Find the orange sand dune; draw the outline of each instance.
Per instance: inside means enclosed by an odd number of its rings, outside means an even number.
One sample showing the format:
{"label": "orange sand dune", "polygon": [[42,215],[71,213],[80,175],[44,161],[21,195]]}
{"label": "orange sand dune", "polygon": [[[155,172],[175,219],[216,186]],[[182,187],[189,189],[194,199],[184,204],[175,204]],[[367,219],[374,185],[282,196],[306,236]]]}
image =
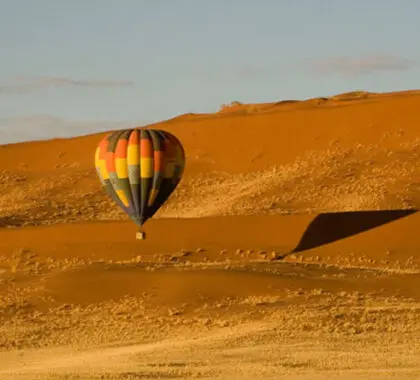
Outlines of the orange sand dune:
{"label": "orange sand dune", "polygon": [[258,104],[235,103],[213,114],[187,114],[148,126],[168,130],[182,140],[187,156],[185,177],[166,205],[146,224],[147,240],[135,240],[136,226],[107,198],[98,181],[93,162],[95,148],[104,134],[0,146],[0,379],[116,378],[278,378],[286,375],[293,379],[361,376],[365,378],[415,378],[420,376],[420,291],[420,238],[418,233],[420,200],[420,91],[379,94],[358,91],[329,97]]}
{"label": "orange sand dune", "polygon": [[[281,214],[354,210],[420,208],[419,187],[420,173],[418,119],[419,93],[413,92],[367,98],[346,104],[337,103],[334,107],[322,107],[299,108],[258,113],[251,115],[216,115],[204,117],[179,118],[150,126],[171,131],[180,138],[187,152],[187,163],[185,175],[179,189],[157,216],[177,216],[196,217],[226,215]],[[92,220],[123,217],[104,194],[96,177],[92,155],[103,134],[75,138],[7,145],[0,149],[0,179],[3,189],[0,199],[3,224],[19,225],[62,222],[68,220]]]}

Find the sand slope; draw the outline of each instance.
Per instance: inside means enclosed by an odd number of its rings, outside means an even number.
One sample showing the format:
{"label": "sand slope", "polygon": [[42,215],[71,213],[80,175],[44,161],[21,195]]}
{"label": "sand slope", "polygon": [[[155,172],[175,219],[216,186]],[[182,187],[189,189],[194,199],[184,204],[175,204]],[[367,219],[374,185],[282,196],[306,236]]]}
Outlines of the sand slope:
{"label": "sand slope", "polygon": [[[416,111],[420,103],[420,92],[387,95],[366,95],[362,98],[341,95],[337,100],[331,99],[319,105],[305,102],[291,103],[285,110],[281,104],[264,111],[243,115],[224,113],[209,115],[188,115],[163,122],[151,127],[163,128],[176,134],[184,144],[188,158],[185,176],[177,192],[157,216],[173,216],[194,217],[223,215],[312,213],[351,210],[420,208],[420,173],[418,119]],[[61,223],[70,220],[90,220],[124,218],[106,197],[99,185],[93,165],[92,153],[103,135],[2,146],[0,150],[0,169],[2,224],[22,224]]]}
{"label": "sand slope", "polygon": [[99,185],[93,165],[93,152],[102,135],[0,146],[0,378],[24,379],[91,378],[216,378],[220,379],[289,378],[299,379],[342,378],[420,378],[420,256],[420,213],[420,119],[416,110],[420,105],[420,91],[383,94],[357,92],[322,98],[251,105],[235,103],[214,114],[201,115],[189,114],[151,126],[172,131],[183,141],[187,155],[186,173],[179,188],[154,219],[147,223],[147,241],[135,241],[136,228],[105,195]]}

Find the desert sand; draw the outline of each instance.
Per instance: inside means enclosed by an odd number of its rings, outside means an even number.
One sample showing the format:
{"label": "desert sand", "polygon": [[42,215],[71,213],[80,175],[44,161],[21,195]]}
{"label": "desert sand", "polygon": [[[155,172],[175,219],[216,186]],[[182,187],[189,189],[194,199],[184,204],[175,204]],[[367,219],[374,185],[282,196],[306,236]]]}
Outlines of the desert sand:
{"label": "desert sand", "polygon": [[213,114],[188,114],[147,127],[165,129],[175,134],[183,144],[188,158],[183,180],[166,205],[146,224],[147,240],[135,240],[136,227],[103,192],[94,168],[94,151],[103,134],[0,146],[0,379],[198,379],[366,379],[420,379],[420,187],[420,91],[379,94],[355,92],[327,98],[248,105],[236,102]]}

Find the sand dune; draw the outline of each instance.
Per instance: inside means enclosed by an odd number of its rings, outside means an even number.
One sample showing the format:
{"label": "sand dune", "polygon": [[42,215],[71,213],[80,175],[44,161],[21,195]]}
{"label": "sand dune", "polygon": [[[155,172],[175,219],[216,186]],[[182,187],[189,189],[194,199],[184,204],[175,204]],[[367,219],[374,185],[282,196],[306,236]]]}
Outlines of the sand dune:
{"label": "sand dune", "polygon": [[420,91],[376,94],[361,91],[324,98],[256,104],[233,103],[210,115],[189,114],[149,126],[174,132],[184,145],[188,159],[184,179],[169,201],[146,226],[147,240],[140,242],[134,239],[136,228],[108,198],[100,187],[93,164],[94,149],[104,134],[0,146],[0,379],[123,378],[168,378],[267,379],[283,377],[296,379],[345,378],[420,378],[420,237],[417,230],[420,223],[420,116]]}

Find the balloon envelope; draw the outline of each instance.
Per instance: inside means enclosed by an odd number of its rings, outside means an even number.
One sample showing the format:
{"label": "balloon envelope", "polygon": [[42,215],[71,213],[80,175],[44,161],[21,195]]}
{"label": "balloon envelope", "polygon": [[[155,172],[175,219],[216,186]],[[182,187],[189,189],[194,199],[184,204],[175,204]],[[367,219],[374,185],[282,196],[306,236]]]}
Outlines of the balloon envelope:
{"label": "balloon envelope", "polygon": [[184,170],[185,162],[185,152],[179,140],[169,132],[155,129],[127,129],[113,132],[105,137],[98,145],[95,156],[95,164],[99,178],[107,193],[128,215],[140,227],[159,210],[175,189],[180,181]]}

